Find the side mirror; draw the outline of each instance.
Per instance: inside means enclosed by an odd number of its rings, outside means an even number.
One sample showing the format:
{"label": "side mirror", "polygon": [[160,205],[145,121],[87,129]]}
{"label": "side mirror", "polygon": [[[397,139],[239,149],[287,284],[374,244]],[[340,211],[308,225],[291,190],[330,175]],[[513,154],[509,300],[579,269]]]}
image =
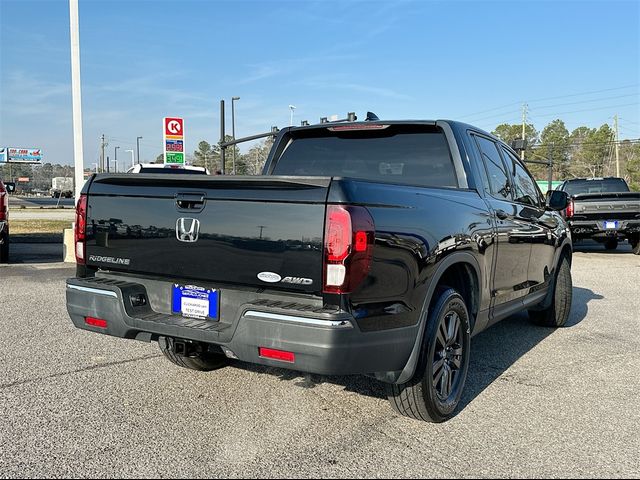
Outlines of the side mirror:
{"label": "side mirror", "polygon": [[569,197],[567,193],[563,191],[557,190],[546,191],[546,207],[550,210],[560,211],[565,209],[569,204]]}
{"label": "side mirror", "polygon": [[10,182],[8,183],[4,183],[6,190],[9,193],[14,193],[16,188],[16,184],[14,182]]}

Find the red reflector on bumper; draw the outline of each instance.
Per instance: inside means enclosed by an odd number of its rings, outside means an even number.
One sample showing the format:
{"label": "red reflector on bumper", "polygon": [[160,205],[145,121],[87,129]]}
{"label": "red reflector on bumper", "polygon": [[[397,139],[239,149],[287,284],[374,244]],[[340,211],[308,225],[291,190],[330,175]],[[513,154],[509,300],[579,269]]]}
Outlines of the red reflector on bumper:
{"label": "red reflector on bumper", "polygon": [[289,352],[272,349],[261,347],[259,349],[259,355],[260,357],[272,359],[291,363],[295,363],[295,355],[293,352]]}
{"label": "red reflector on bumper", "polygon": [[105,320],[92,317],[85,317],[85,323],[88,325],[106,329],[107,327],[107,321]]}

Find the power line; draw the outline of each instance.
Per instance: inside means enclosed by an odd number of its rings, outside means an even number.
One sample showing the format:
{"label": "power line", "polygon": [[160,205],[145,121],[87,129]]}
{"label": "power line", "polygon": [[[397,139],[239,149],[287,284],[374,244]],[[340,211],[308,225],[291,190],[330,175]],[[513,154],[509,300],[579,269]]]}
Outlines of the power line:
{"label": "power line", "polygon": [[608,100],[629,97],[633,96],[636,97],[640,97],[640,95],[636,93],[629,94],[600,98],[596,99],[586,100],[575,102],[562,103],[543,106],[537,106],[536,109],[541,109],[554,108],[560,106],[576,105],[580,104],[597,102],[605,100]]}
{"label": "power line", "polygon": [[[532,99],[528,100],[528,103],[564,98],[595,94],[600,93],[625,89],[640,86],[640,84],[634,84],[625,86],[605,89],[583,92],[572,94]],[[517,105],[521,105],[522,102],[514,102],[506,105],[472,113],[458,118],[462,118],[461,119],[473,117],[486,113],[503,109]],[[583,102],[596,101],[599,99],[594,99],[590,100],[586,100]],[[474,120],[475,121],[483,120],[482,118]]]}
{"label": "power line", "polygon": [[611,109],[625,107],[629,107],[638,104],[640,102],[631,102],[633,103],[615,105],[600,107],[587,109],[583,109],[565,112],[558,112],[551,114],[536,115],[539,117],[547,118],[550,117],[557,117],[561,115],[565,115],[575,113],[587,112],[607,109]]}
{"label": "power line", "polygon": [[580,93],[551,97],[541,98],[530,100],[530,102],[534,102],[562,98],[572,97],[592,94],[605,92],[609,91],[622,90],[628,88],[636,87],[640,86],[640,83],[629,85],[621,87],[612,88]]}

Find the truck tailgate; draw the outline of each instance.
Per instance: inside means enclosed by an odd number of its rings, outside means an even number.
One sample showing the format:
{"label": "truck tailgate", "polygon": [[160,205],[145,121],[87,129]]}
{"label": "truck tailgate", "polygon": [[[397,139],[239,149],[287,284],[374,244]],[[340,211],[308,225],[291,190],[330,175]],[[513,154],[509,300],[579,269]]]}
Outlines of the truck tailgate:
{"label": "truck tailgate", "polygon": [[574,219],[597,220],[619,220],[636,219],[640,218],[640,193],[636,192],[622,192],[618,193],[584,194],[573,195],[574,203]]}
{"label": "truck tailgate", "polygon": [[[240,284],[244,286],[271,287],[310,293],[320,291],[322,287],[323,237],[326,201],[331,179],[326,177],[202,177],[165,174],[129,174],[125,175],[99,175],[94,178],[88,189],[87,240],[87,265],[104,269],[152,275],[174,280],[185,279],[214,283]],[[293,277],[286,282],[273,282],[277,277],[264,272],[275,273],[283,279]]]}

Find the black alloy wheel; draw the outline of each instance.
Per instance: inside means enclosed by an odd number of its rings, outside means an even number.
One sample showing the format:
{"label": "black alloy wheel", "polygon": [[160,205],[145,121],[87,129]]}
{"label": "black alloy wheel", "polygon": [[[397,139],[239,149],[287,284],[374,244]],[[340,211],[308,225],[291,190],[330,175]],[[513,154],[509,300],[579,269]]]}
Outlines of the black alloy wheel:
{"label": "black alloy wheel", "polygon": [[456,390],[461,379],[462,371],[462,364],[464,344],[461,328],[461,321],[459,315],[454,311],[449,311],[442,319],[438,328],[432,368],[432,372],[433,386],[436,391],[438,398],[442,401],[447,401],[452,392]]}

